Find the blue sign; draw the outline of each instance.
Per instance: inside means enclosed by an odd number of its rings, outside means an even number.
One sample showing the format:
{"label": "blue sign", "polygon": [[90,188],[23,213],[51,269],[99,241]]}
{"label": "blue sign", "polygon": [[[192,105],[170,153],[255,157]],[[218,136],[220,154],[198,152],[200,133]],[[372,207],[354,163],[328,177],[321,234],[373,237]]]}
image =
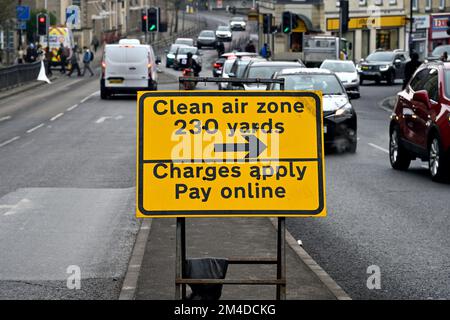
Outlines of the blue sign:
{"label": "blue sign", "polygon": [[80,9],[78,6],[72,5],[66,9],[66,26],[70,28],[79,29],[80,27]]}
{"label": "blue sign", "polygon": [[19,30],[26,30],[27,28],[27,22],[25,21],[17,21],[16,29]]}
{"label": "blue sign", "polygon": [[16,14],[17,20],[30,20],[30,7],[28,6],[16,6]]}

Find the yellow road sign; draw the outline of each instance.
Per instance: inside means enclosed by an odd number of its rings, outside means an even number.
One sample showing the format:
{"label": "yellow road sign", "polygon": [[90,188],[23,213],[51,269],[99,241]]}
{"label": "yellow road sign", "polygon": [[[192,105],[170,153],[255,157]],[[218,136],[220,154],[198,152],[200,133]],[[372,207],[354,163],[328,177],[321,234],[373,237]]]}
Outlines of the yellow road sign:
{"label": "yellow road sign", "polygon": [[137,169],[137,217],[181,217],[304,216],[321,216],[326,216],[324,163],[323,154],[323,133],[322,98],[320,92],[278,91],[190,91],[160,91],[156,92],[140,92],[138,96]]}

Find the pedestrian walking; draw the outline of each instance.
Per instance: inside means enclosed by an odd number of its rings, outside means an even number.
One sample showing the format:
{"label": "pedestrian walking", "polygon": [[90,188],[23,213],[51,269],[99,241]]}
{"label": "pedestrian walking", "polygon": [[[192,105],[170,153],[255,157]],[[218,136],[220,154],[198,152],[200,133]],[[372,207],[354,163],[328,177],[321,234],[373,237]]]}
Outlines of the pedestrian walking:
{"label": "pedestrian walking", "polygon": [[23,64],[25,61],[25,53],[22,47],[23,46],[19,46],[18,50],[17,61],[18,64]]}
{"label": "pedestrian walking", "polygon": [[219,59],[221,55],[224,54],[225,50],[225,47],[223,42],[221,41],[220,40],[217,44],[216,48],[218,53],[218,55]]}
{"label": "pedestrian walking", "polygon": [[256,52],[256,48],[255,45],[254,45],[252,40],[249,40],[248,44],[246,45],[245,50],[247,52],[255,53]]}
{"label": "pedestrian walking", "polygon": [[97,52],[99,45],[100,44],[98,39],[97,36],[94,35],[93,39],[92,40],[91,44],[93,48],[95,53]]}
{"label": "pedestrian walking", "polygon": [[271,53],[267,43],[264,43],[264,44],[260,51],[260,54],[262,57],[267,59],[268,58],[271,56]]}
{"label": "pedestrian walking", "polygon": [[67,53],[63,43],[61,43],[57,53],[57,57],[60,62],[60,66],[61,68],[60,72],[65,75],[66,71],[67,57]]}
{"label": "pedestrian walking", "polygon": [[72,51],[71,55],[69,59],[71,65],[71,69],[69,73],[68,72],[68,77],[72,77],[71,76],[75,69],[77,70],[78,76],[81,76],[81,72],[79,64],[79,51],[77,46],[75,44],[75,46]]}
{"label": "pedestrian walking", "polygon": [[29,63],[35,62],[37,60],[38,56],[37,51],[34,44],[32,43],[31,42],[27,49],[27,52],[25,57],[25,61]]}
{"label": "pedestrian walking", "polygon": [[405,89],[410,80],[417,69],[421,64],[418,53],[414,52],[412,53],[411,54],[411,60],[406,63],[405,66],[405,72],[404,76],[403,89]]}
{"label": "pedestrian walking", "polygon": [[46,71],[48,76],[52,76],[53,75],[52,72],[51,67],[52,69],[52,57],[53,55],[50,49],[47,46],[47,48],[43,50],[43,55],[44,63],[46,67]]}
{"label": "pedestrian walking", "polygon": [[83,58],[83,62],[84,66],[82,76],[84,76],[87,69],[90,73],[92,78],[93,75],[94,77],[94,73],[90,67],[91,60],[92,62],[94,58],[94,54],[90,51],[90,49],[85,46],[83,49],[84,51]]}

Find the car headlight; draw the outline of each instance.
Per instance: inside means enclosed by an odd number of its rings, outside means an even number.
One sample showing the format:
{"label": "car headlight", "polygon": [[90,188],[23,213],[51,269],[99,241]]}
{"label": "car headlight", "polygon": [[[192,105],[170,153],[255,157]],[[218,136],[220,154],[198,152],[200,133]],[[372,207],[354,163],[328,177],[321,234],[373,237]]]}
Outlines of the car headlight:
{"label": "car headlight", "polygon": [[335,111],[334,116],[337,117],[341,117],[339,118],[346,117],[350,117],[352,114],[353,109],[350,103],[346,103],[345,105]]}
{"label": "car headlight", "polygon": [[167,54],[167,58],[172,59],[176,58],[175,57],[175,55],[173,54]]}
{"label": "car headlight", "polygon": [[379,67],[380,71],[384,72],[388,70],[389,69],[389,65],[384,65]]}

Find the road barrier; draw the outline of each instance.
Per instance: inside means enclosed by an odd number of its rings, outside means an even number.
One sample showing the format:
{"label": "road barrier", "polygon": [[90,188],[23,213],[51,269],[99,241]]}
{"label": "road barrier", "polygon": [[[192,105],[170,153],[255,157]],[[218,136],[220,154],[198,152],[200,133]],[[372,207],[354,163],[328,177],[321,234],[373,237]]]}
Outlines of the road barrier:
{"label": "road barrier", "polygon": [[39,62],[20,64],[0,69],[0,90],[3,90],[23,84],[37,79],[41,66],[40,60]]}

